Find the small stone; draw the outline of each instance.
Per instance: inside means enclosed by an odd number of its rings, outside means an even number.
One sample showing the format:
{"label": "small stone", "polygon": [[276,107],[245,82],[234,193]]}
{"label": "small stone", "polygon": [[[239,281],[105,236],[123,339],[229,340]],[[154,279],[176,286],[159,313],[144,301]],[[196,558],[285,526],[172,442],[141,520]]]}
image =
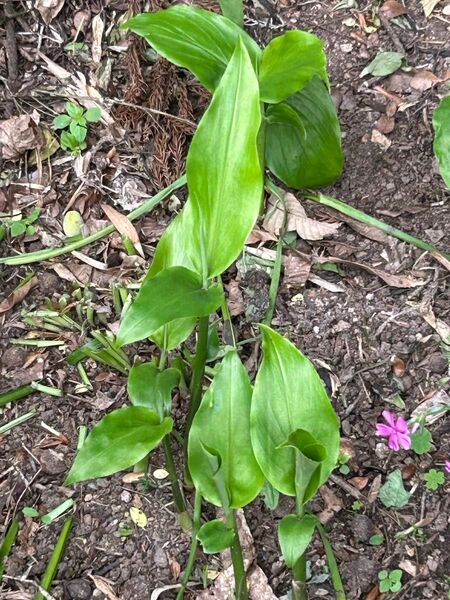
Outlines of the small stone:
{"label": "small stone", "polygon": [[164,568],[168,566],[168,561],[167,556],[163,549],[162,548],[158,546],[155,550],[153,560],[157,567]]}
{"label": "small stone", "polygon": [[377,579],[377,574],[379,570],[379,564],[375,561],[365,558],[361,558],[342,565],[342,574],[352,592],[353,597],[361,598],[361,593],[367,592],[369,589]]}
{"label": "small stone", "polygon": [[44,449],[41,453],[39,458],[42,471],[49,475],[58,475],[66,471],[66,465],[63,459],[63,455],[59,453],[52,449]]}
{"label": "small stone", "polygon": [[362,514],[358,514],[353,518],[352,525],[352,532],[355,539],[360,542],[367,542],[374,533],[375,529],[373,524],[370,518]]}
{"label": "small stone", "polygon": [[129,491],[123,490],[120,497],[122,501],[122,502],[127,503],[131,502],[132,496]]}
{"label": "small stone", "polygon": [[353,50],[353,44],[349,43],[345,43],[340,45],[340,48],[343,53],[351,53]]}
{"label": "small stone", "polygon": [[84,579],[75,579],[67,583],[66,587],[66,591],[68,596],[71,600],[90,600],[92,596],[92,590],[89,582]]}
{"label": "small stone", "polygon": [[433,373],[438,374],[442,374],[447,371],[448,367],[449,367],[449,363],[448,359],[439,353],[433,353],[429,358],[429,370]]}

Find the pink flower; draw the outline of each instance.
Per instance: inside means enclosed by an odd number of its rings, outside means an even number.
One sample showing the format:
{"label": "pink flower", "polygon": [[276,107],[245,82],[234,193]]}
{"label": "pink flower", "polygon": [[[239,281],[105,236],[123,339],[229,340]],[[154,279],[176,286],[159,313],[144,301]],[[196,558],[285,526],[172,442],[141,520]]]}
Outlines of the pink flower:
{"label": "pink flower", "polygon": [[388,446],[393,450],[397,451],[401,448],[407,449],[411,449],[411,440],[408,425],[402,417],[395,418],[395,416],[389,411],[385,410],[382,414],[388,425],[377,423],[376,430],[377,435],[388,438]]}
{"label": "pink flower", "polygon": [[450,472],[450,460],[449,460],[445,462],[445,469],[449,474]]}

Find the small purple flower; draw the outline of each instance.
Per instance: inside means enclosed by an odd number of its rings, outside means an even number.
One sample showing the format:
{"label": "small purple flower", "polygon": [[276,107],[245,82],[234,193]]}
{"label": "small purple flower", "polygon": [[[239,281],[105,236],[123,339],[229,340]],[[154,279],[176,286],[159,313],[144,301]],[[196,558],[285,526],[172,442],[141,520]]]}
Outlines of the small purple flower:
{"label": "small purple flower", "polygon": [[388,425],[377,423],[376,430],[377,435],[388,438],[388,447],[397,452],[400,448],[407,449],[411,449],[411,440],[408,425],[405,420],[401,417],[396,418],[390,411],[385,410],[382,414],[387,424]]}
{"label": "small purple flower", "polygon": [[450,460],[449,460],[445,462],[445,469],[449,474],[450,472]]}

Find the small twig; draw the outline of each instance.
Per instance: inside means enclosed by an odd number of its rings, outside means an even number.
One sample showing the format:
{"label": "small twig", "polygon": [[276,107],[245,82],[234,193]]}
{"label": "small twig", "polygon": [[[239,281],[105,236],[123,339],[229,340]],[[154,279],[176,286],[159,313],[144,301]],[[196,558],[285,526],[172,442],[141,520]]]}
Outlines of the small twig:
{"label": "small twig", "polygon": [[18,64],[18,58],[17,43],[15,33],[14,18],[15,14],[12,1],[7,1],[4,8],[6,19],[6,26],[5,24],[6,34],[5,47],[6,51],[8,68],[8,80],[9,84],[13,84],[17,80],[19,75]]}
{"label": "small twig", "polygon": [[187,119],[166,112],[136,104],[117,99],[109,99],[109,102],[129,107],[144,112],[151,114],[157,114],[181,122],[190,126],[195,129],[198,125],[196,123]]}

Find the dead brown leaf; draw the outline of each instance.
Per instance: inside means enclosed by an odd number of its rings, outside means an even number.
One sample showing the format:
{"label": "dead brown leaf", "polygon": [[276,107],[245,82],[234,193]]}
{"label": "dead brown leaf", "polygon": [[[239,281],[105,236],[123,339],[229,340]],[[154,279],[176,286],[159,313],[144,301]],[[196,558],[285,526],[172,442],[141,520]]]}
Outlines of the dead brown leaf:
{"label": "dead brown leaf", "polygon": [[55,263],[51,265],[51,267],[61,279],[71,282],[75,282],[82,285],[87,285],[91,281],[92,275],[92,267],[85,265],[80,265],[74,262],[70,262],[70,268],[62,263]]}
{"label": "dead brown leaf", "polygon": [[30,115],[22,115],[12,117],[6,120],[0,121],[0,158],[7,160],[16,160],[26,151],[36,148],[39,144],[39,138],[35,122]]}
{"label": "dead brown leaf", "polygon": [[418,91],[425,91],[431,88],[442,80],[430,71],[424,70],[416,71],[416,72],[411,80],[410,84],[412,88]]}
{"label": "dead brown leaf", "polygon": [[228,294],[228,305],[231,316],[237,316],[244,313],[245,307],[243,295],[239,283],[235,280],[231,280],[226,287]]}
{"label": "dead brown leaf", "polygon": [[349,479],[349,483],[350,483],[360,491],[364,489],[367,485],[368,481],[368,477],[357,476]]}
{"label": "dead brown leaf", "polygon": [[397,356],[393,356],[391,360],[391,368],[393,373],[396,377],[400,378],[404,376],[406,370],[406,366],[404,360]]}
{"label": "dead brown leaf", "polygon": [[36,276],[33,276],[30,280],[14,289],[12,293],[0,303],[0,314],[5,312],[9,310],[18,303],[22,301],[26,297],[30,290],[38,284],[38,280]]}
{"label": "dead brown leaf", "polygon": [[311,260],[305,257],[301,257],[293,254],[289,254],[283,259],[284,271],[283,283],[287,286],[295,288],[304,286],[306,283],[310,275],[311,265]]}
{"label": "dead brown leaf", "polygon": [[268,232],[261,229],[257,227],[255,227],[250,234],[246,242],[249,245],[269,241],[277,241],[277,237]]}
{"label": "dead brown leaf", "polygon": [[100,63],[102,54],[102,40],[105,24],[99,12],[92,20],[92,58],[94,63]]}
{"label": "dead brown leaf", "polygon": [[429,18],[432,14],[435,7],[439,4],[440,0],[420,0],[420,2],[423,8],[426,17]]}
{"label": "dead brown leaf", "polygon": [[321,208],[334,217],[346,223],[354,230],[371,240],[384,244],[388,244],[391,238],[383,231],[375,227],[360,222],[348,216],[333,210],[333,209],[327,207],[321,206]]}
{"label": "dead brown leaf", "polygon": [[[307,240],[321,240],[325,237],[333,235],[340,226],[340,223],[330,223],[318,221],[307,216],[305,210],[299,201],[293,194],[287,193],[284,199],[285,206],[288,214],[287,218],[286,231],[296,231],[301,238]],[[268,198],[267,213],[263,223],[263,228],[270,233],[278,236],[284,220],[284,208],[273,195]]]}
{"label": "dead brown leaf", "polygon": [[420,314],[425,321],[438,333],[443,342],[448,343],[450,339],[450,327],[442,320],[437,318],[434,313],[430,303],[426,303],[418,304],[410,303]]}
{"label": "dead brown leaf", "polygon": [[378,600],[384,597],[384,594],[380,594],[379,588],[377,583],[370,591],[366,597],[365,600]]}
{"label": "dead brown leaf", "polygon": [[439,390],[432,390],[418,406],[413,411],[411,415],[413,417],[425,416],[425,420],[428,425],[436,421],[446,413],[445,406],[450,405],[450,397],[445,390],[441,389]]}
{"label": "dead brown leaf", "polygon": [[36,0],[35,8],[37,9],[45,23],[48,25],[59,13],[64,6],[65,0]]}
{"label": "dead brown leaf", "polygon": [[388,150],[392,143],[390,139],[386,137],[383,133],[377,129],[372,129],[371,141],[374,143],[378,144],[383,150]]}
{"label": "dead brown leaf", "polygon": [[387,115],[383,114],[380,118],[375,124],[375,128],[379,131],[384,134],[388,134],[392,132],[394,130],[395,126],[395,119],[392,117],[388,117]]}
{"label": "dead brown leaf", "polygon": [[89,576],[93,581],[96,588],[101,592],[110,600],[121,600],[114,592],[112,587],[110,583],[106,578],[96,575],[89,574]]}
{"label": "dead brown leaf", "polygon": [[308,279],[311,282],[333,293],[346,293],[346,287],[339,283],[335,283],[322,278],[317,275],[313,273],[310,273]]}
{"label": "dead brown leaf", "polygon": [[377,498],[378,496],[381,485],[382,480],[382,476],[383,475],[379,474],[374,479],[369,490],[367,498],[369,504],[373,504]]}
{"label": "dead brown leaf", "polygon": [[384,16],[390,19],[396,17],[406,14],[408,11],[402,4],[396,0],[387,0],[382,6],[380,10]]}
{"label": "dead brown leaf", "polygon": [[121,234],[129,239],[141,257],[145,258],[141,243],[137,232],[134,226],[127,216],[123,215],[115,209],[106,204],[102,204],[101,207],[111,222]]}

